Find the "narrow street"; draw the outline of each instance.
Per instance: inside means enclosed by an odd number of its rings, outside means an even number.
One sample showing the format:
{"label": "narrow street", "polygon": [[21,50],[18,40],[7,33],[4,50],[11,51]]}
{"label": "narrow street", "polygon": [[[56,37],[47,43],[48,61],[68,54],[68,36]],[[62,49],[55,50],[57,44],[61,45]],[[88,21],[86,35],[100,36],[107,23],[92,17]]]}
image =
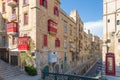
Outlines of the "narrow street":
{"label": "narrow street", "polygon": [[102,60],[101,59],[97,61],[93,66],[94,67],[91,67],[89,71],[85,74],[85,76],[96,77],[100,77],[101,76],[102,66]]}
{"label": "narrow street", "polygon": [[21,69],[15,66],[11,66],[11,65],[4,62],[5,61],[0,60],[0,80],[40,80],[40,77],[38,76],[30,76],[25,73],[26,72],[21,71],[19,70]]}

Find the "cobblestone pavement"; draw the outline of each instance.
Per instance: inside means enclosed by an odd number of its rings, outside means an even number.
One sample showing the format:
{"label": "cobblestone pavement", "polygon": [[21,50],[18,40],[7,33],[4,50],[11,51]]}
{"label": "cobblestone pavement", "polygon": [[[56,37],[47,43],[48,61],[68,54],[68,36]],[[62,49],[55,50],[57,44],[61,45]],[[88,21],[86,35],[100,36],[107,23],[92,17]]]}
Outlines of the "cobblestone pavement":
{"label": "cobblestone pavement", "polygon": [[1,60],[0,61],[0,80],[40,80],[40,76],[39,75],[32,77],[34,76],[30,76],[25,73],[26,72],[21,71],[19,67],[13,66],[4,62]]}
{"label": "cobblestone pavement", "polygon": [[0,79],[0,80],[4,80],[1,76]]}

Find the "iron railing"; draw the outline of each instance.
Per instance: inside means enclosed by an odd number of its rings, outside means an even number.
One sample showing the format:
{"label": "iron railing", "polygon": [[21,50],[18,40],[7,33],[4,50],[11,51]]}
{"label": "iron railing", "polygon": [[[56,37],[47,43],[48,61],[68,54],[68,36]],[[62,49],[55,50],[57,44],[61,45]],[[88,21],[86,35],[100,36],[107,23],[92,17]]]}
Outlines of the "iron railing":
{"label": "iron railing", "polygon": [[72,75],[64,74],[52,73],[48,72],[50,73],[46,72],[42,72],[43,76],[42,77],[43,80],[100,80],[98,78],[88,77],[76,75]]}

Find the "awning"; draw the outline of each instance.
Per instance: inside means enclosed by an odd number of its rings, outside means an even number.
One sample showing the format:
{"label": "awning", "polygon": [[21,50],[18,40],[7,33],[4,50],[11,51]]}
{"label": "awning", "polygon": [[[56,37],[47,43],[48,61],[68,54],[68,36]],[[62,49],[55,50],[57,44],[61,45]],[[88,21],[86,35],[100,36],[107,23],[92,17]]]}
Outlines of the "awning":
{"label": "awning", "polygon": [[19,52],[18,48],[14,49],[9,50],[12,52]]}

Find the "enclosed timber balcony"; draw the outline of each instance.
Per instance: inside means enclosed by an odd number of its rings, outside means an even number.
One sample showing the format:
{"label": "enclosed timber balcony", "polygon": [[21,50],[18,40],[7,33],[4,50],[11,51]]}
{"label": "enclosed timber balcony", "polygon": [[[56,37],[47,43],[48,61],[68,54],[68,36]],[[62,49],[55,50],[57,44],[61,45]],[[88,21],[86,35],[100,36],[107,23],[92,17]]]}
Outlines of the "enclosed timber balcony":
{"label": "enclosed timber balcony", "polygon": [[9,6],[13,7],[17,5],[17,0],[7,0],[8,6]]}
{"label": "enclosed timber balcony", "polygon": [[18,50],[21,51],[26,51],[30,50],[30,42],[29,44],[30,40],[29,42],[30,38],[31,37],[25,36],[23,37],[19,37],[18,40]]}
{"label": "enclosed timber balcony", "polygon": [[57,34],[57,23],[50,19],[48,21],[48,32],[51,34]]}
{"label": "enclosed timber balcony", "polygon": [[18,26],[17,22],[10,22],[8,23],[7,24],[7,34],[13,34],[13,35],[17,33],[18,31]]}

